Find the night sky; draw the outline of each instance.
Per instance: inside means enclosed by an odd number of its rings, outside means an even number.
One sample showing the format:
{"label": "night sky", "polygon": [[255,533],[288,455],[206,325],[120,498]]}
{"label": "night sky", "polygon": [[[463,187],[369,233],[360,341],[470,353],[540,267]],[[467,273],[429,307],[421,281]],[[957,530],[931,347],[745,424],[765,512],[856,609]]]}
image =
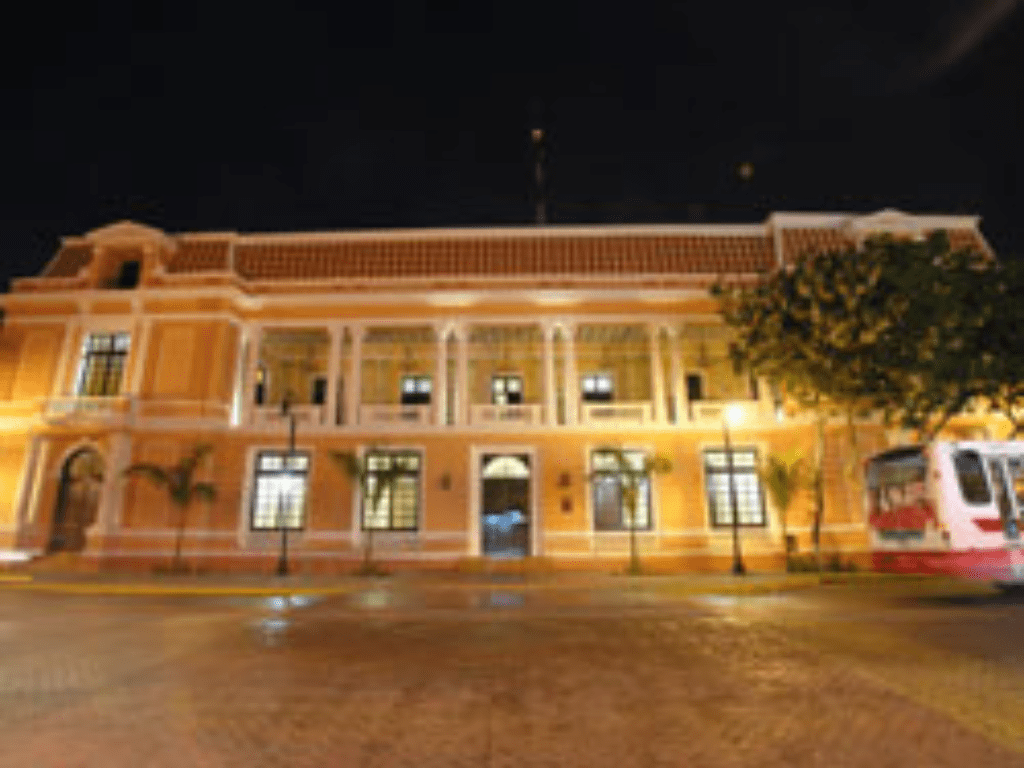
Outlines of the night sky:
{"label": "night sky", "polygon": [[[539,124],[548,134],[550,223],[753,222],[774,210],[871,210],[891,206],[914,212],[978,213],[998,252],[1024,256],[1024,3],[1017,0],[878,0],[642,3],[416,2],[335,4],[329,12],[254,2],[229,8],[183,1],[172,4],[104,2],[100,8],[35,4],[24,21],[2,27],[3,151],[0,278],[39,272],[59,240],[126,217],[172,231],[220,230],[261,231],[521,224],[532,220],[529,128]],[[743,162],[754,165],[751,179],[736,172]]]}

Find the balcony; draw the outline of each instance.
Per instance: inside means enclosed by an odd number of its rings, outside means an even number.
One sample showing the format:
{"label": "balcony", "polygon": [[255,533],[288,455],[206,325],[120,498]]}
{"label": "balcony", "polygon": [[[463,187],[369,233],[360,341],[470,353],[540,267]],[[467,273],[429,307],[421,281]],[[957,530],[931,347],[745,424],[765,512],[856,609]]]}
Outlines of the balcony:
{"label": "balcony", "polygon": [[391,404],[382,404],[374,405],[362,404],[359,412],[361,424],[369,426],[419,426],[431,424],[433,406],[429,404],[415,405]]}
{"label": "balcony", "polygon": [[581,403],[580,412],[580,420],[582,424],[597,426],[641,426],[653,423],[651,403],[644,401],[630,402],[625,401],[621,402],[593,403]]}
{"label": "balcony", "polygon": [[504,405],[484,404],[477,404],[471,405],[470,420],[473,425],[490,426],[529,426],[542,424],[543,407],[535,402],[531,404],[508,404]]}

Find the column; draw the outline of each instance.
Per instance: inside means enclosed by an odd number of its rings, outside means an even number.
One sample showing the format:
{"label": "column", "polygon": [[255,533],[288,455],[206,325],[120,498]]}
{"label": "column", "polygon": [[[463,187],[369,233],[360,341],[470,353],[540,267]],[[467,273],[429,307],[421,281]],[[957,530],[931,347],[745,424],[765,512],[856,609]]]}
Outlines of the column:
{"label": "column", "polygon": [[97,529],[107,534],[115,533],[121,525],[125,480],[122,474],[129,464],[131,456],[131,438],[128,433],[115,433],[109,437],[109,448],[106,455],[101,495],[101,503],[97,523]]}
{"label": "column", "polygon": [[564,394],[567,425],[576,425],[579,421],[579,387],[575,343],[575,324],[571,322],[564,322],[563,329],[565,338],[564,381]]}
{"label": "column", "polygon": [[348,326],[352,339],[350,350],[349,371],[349,383],[346,389],[347,401],[347,416],[346,423],[350,425],[357,425],[360,421],[360,409],[362,397],[361,391],[362,357],[362,344],[364,333],[364,326],[360,324]]}
{"label": "column", "polygon": [[340,359],[342,332],[341,326],[333,322],[328,328],[329,345],[327,361],[327,388],[322,423],[332,426],[337,426],[338,402],[338,381],[341,368]]}
{"label": "column", "polygon": [[254,409],[256,372],[258,367],[263,334],[263,327],[259,325],[251,325],[247,327],[249,343],[241,384],[242,398],[242,406],[240,416],[242,423],[252,423],[254,419]]}
{"label": "column", "polygon": [[251,335],[250,328],[246,325],[241,325],[239,331],[238,344],[235,357],[234,386],[230,424],[234,427],[242,423],[245,394],[245,373],[251,341]]}
{"label": "column", "polygon": [[81,323],[75,319],[68,322],[61,348],[59,360],[51,391],[51,397],[56,398],[64,396],[68,391],[66,384],[67,370],[74,352],[73,347],[81,327]]}
{"label": "column", "polygon": [[554,346],[554,326],[547,321],[542,324],[543,345],[544,420],[547,425],[557,425],[557,405]]}
{"label": "column", "polygon": [[652,420],[658,424],[666,422],[666,417],[664,405],[665,401],[665,387],[663,367],[661,356],[660,331],[660,326],[656,324],[648,325],[652,390]]}
{"label": "column", "polygon": [[141,328],[138,334],[139,338],[130,344],[133,351],[133,361],[130,386],[127,391],[137,397],[142,393],[142,379],[144,375],[146,359],[148,355],[151,334],[152,320],[145,319],[141,321]]}
{"label": "column", "polygon": [[434,328],[436,339],[435,379],[432,389],[432,396],[434,400],[434,411],[435,415],[434,424],[442,426],[446,425],[447,407],[447,328],[439,325]]}
{"label": "column", "polygon": [[462,325],[455,326],[457,349],[456,388],[456,424],[463,426],[469,424],[469,354],[468,343],[469,327]]}
{"label": "column", "polygon": [[670,345],[670,361],[671,389],[674,404],[675,424],[681,424],[688,420],[687,414],[686,393],[684,387],[682,362],[679,347],[679,335],[676,326],[669,326],[668,331],[668,337]]}

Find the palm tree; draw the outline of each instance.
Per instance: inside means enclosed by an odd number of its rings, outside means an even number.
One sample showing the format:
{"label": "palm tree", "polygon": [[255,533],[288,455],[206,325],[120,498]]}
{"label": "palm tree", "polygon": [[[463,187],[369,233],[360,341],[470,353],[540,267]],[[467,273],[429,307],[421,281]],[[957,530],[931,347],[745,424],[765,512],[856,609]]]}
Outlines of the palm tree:
{"label": "palm tree", "polygon": [[212,445],[203,444],[196,446],[175,464],[166,466],[149,463],[137,463],[130,466],[124,471],[124,476],[139,475],[146,477],[156,486],[165,488],[172,503],[177,511],[177,527],[174,553],[171,569],[176,572],[182,570],[181,551],[188,510],[192,502],[197,498],[211,503],[216,497],[216,489],[212,483],[194,480],[195,473],[200,463],[213,449]]}
{"label": "palm tree", "polygon": [[779,515],[785,551],[786,567],[788,571],[791,565],[788,529],[788,512],[798,491],[808,483],[803,455],[797,448],[778,454],[770,454],[758,470],[761,481],[766,488],[773,504]]}
{"label": "palm tree", "polygon": [[[403,471],[392,462],[385,468],[371,468],[369,458],[380,450],[371,446],[363,456],[347,451],[331,451],[329,455],[334,464],[351,480],[359,485],[364,510],[376,512],[385,497],[394,498],[393,488]],[[376,575],[381,572],[374,563],[374,525],[367,524],[365,511],[362,522],[364,537],[363,563],[358,573],[365,575]]]}
{"label": "palm tree", "polygon": [[[671,460],[659,455],[644,455],[639,467],[631,457],[636,454],[621,447],[598,447],[597,452],[607,454],[613,457],[619,482],[623,513],[628,526],[630,549],[630,563],[628,572],[632,575],[638,575],[642,572],[638,544],[636,520],[636,512],[640,493],[645,483],[649,483],[651,475],[657,473],[666,473],[671,471]],[[607,476],[607,472],[591,472],[590,479]]]}

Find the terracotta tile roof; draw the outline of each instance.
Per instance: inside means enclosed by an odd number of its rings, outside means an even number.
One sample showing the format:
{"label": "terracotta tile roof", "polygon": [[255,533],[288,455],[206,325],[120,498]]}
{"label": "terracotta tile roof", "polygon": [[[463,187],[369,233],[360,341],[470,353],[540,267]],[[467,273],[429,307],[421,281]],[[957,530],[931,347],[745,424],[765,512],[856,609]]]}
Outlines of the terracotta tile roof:
{"label": "terracotta tile roof", "polygon": [[347,278],[356,279],[427,278],[450,277],[495,279],[534,276],[668,275],[683,273],[713,274],[754,272],[771,267],[774,262],[770,238],[756,235],[658,235],[650,236],[625,235],[589,236],[522,236],[465,238],[357,239],[252,242],[236,244],[235,265],[242,278],[258,280]]}
{"label": "terracotta tile roof", "polygon": [[64,245],[43,273],[41,277],[75,277],[81,269],[91,261],[93,246],[90,244],[75,244],[73,245]]}
{"label": "terracotta tile roof", "polygon": [[784,261],[789,264],[809,253],[820,253],[839,250],[852,246],[854,242],[850,236],[839,229],[827,228],[787,228],[779,231]]}
{"label": "terracotta tile roof", "polygon": [[948,230],[951,249],[955,251],[964,248],[970,248],[981,253],[990,254],[991,252],[984,240],[976,230],[966,229]]}
{"label": "terracotta tile roof", "polygon": [[214,271],[223,271],[229,269],[229,261],[230,241],[226,239],[218,240],[203,238],[190,239],[185,237],[177,239],[177,248],[168,258],[166,264],[167,271],[171,273]]}

